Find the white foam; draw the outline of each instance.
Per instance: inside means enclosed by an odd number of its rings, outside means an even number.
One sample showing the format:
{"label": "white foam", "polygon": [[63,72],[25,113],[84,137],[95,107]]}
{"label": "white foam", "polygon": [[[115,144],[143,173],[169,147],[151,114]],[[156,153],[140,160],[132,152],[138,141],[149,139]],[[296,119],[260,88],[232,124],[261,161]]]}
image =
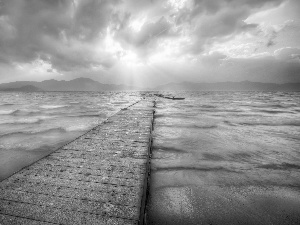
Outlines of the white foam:
{"label": "white foam", "polygon": [[88,129],[92,126],[88,126],[83,124],[82,125],[70,126],[65,129],[68,131],[83,131]]}
{"label": "white foam", "polygon": [[36,123],[40,121],[40,119],[38,118],[21,118],[14,120],[14,123],[28,123],[28,124],[32,123]]}
{"label": "white foam", "polygon": [[14,112],[16,110],[0,110],[0,115],[8,115]]}
{"label": "white foam", "polygon": [[53,109],[66,107],[69,105],[43,105],[38,107],[41,107],[39,108],[48,109]]}

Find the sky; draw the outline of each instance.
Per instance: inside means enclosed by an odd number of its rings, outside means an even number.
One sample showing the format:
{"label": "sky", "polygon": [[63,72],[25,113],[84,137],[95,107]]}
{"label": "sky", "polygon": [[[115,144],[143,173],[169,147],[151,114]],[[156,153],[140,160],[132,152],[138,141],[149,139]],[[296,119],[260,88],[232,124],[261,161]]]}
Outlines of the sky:
{"label": "sky", "polygon": [[69,80],[81,77],[87,77],[103,83],[113,83],[149,87],[166,83],[187,81],[195,82],[243,81],[270,82],[275,83],[300,82],[300,0],[295,0],[0,0],[0,83],[25,80],[39,81],[51,79],[62,80]]}

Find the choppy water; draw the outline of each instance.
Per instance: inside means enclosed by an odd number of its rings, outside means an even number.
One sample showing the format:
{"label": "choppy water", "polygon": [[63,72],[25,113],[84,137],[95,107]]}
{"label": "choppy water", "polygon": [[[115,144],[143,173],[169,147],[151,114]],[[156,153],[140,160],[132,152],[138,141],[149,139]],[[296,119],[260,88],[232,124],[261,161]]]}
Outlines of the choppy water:
{"label": "choppy water", "polygon": [[105,92],[101,93],[95,92],[46,92],[30,93],[2,92],[0,95],[0,180],[26,165],[31,163],[82,134],[98,124],[122,108],[140,99],[139,93],[135,92]]}
{"label": "choppy water", "polygon": [[268,92],[186,92],[171,94],[186,97],[185,101],[174,101],[162,98],[158,98],[155,121],[153,153],[151,163],[151,177],[150,198],[148,208],[148,224],[300,224],[300,92],[285,93],[279,92],[274,93]]}
{"label": "choppy water", "polygon": [[[251,92],[185,92],[171,94],[186,97],[185,101],[176,101],[159,98],[157,102],[155,121],[153,153],[151,163],[151,185],[147,216],[149,224],[300,224],[300,92],[285,93]],[[46,93],[0,93],[0,180],[17,170],[54,150],[98,124],[120,109],[140,99],[139,92],[125,93],[50,92]]]}

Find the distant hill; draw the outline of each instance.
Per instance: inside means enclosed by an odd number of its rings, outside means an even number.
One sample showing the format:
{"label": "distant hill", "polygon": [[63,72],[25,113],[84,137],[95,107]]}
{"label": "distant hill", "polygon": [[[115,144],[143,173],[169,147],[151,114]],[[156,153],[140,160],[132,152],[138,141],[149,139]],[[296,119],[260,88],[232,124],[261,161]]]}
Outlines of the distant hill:
{"label": "distant hill", "polygon": [[[109,84],[103,84],[88,78],[78,78],[73,80],[68,81],[47,80],[41,82],[29,81],[20,81],[8,83],[0,84],[0,91],[22,91],[26,92],[43,91],[112,91],[135,90],[144,90],[138,87],[121,85]],[[240,82],[227,82],[205,83],[195,83],[191,82],[171,83],[162,85],[149,89],[143,89],[146,90],[154,90],[158,91],[167,90],[174,91],[178,90],[203,91],[213,91],[217,90],[226,91],[292,91],[300,91],[300,83],[288,83],[284,84],[266,83],[246,81]]]}
{"label": "distant hill", "polygon": [[157,90],[185,90],[212,91],[210,90],[217,91],[217,90],[224,91],[300,91],[300,83],[289,83],[281,84],[269,83],[253,82],[247,81],[243,81],[241,82],[228,82],[206,83],[195,83],[189,82],[175,83],[171,83],[163,85],[158,86],[154,89]]}
{"label": "distant hill", "polygon": [[8,91],[8,92],[12,91],[17,92],[39,92],[43,91],[43,90],[32,85],[27,85],[23,86],[14,88],[1,88],[0,91]]}
{"label": "distant hill", "polygon": [[37,92],[42,90],[45,91],[112,91],[133,90],[137,90],[137,87],[121,85],[109,84],[103,84],[88,78],[78,78],[73,80],[67,81],[61,80],[63,81],[58,81],[53,79],[51,80],[46,80],[41,82],[29,81],[20,81],[8,83],[0,84],[0,91],[5,91],[9,90],[11,91],[16,90],[16,91],[24,89],[31,87],[34,92],[35,87]]}

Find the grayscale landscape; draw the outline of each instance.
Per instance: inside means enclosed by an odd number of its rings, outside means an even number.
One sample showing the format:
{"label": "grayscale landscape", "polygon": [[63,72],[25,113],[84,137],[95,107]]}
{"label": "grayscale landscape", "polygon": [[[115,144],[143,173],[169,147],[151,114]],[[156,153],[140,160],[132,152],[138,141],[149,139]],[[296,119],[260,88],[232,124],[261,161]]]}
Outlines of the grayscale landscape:
{"label": "grayscale landscape", "polygon": [[253,225],[300,225],[300,0],[76,0],[0,0],[0,224],[61,224],[65,225],[98,224],[196,225],[201,224],[224,225],[246,224]]}

